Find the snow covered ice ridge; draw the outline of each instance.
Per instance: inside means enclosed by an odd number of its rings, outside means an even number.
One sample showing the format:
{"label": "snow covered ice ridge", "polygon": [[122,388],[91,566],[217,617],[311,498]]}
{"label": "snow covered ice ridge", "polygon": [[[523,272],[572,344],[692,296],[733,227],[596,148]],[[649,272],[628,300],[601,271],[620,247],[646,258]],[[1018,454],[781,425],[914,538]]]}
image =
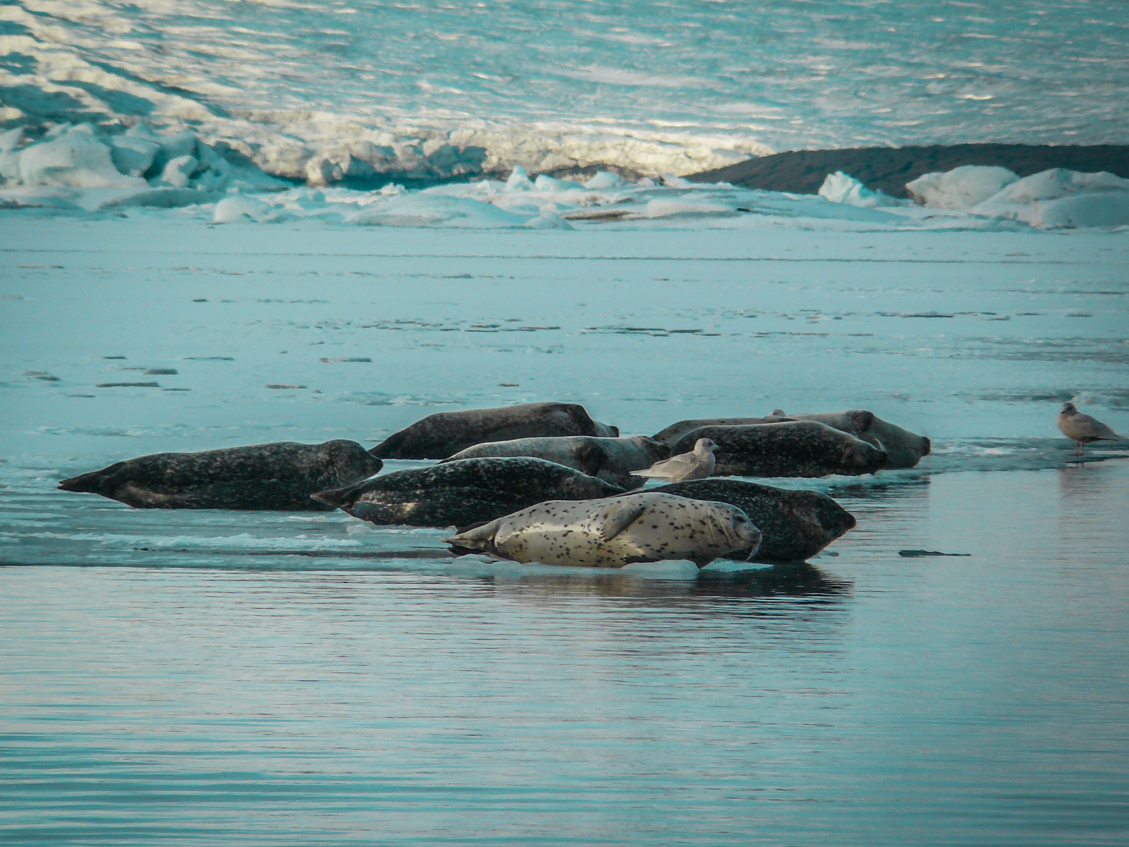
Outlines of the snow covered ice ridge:
{"label": "snow covered ice ridge", "polygon": [[[966,133],[1027,143],[1117,144],[1124,141],[1125,61],[1125,25],[1119,4],[1089,4],[1083,14],[1071,0],[1001,4],[984,0],[928,6],[904,0],[876,5],[868,0],[805,4],[768,0],[753,14],[742,8],[680,0],[665,4],[595,0],[579,7],[536,0],[502,0],[489,4],[390,4],[361,0],[314,3],[139,0],[126,5],[103,0],[16,0],[0,7],[0,125],[40,132],[51,125],[87,123],[118,132],[143,120],[167,137],[188,129],[209,145],[284,179],[330,183],[340,179],[438,180],[508,174],[516,164],[535,174],[604,169],[640,175],[687,175],[777,150],[970,141]],[[1049,32],[1059,49],[1046,49]]]}
{"label": "snow covered ice ridge", "polygon": [[57,126],[38,140],[29,140],[19,126],[0,135],[0,209],[36,208],[47,214],[118,214],[123,207],[187,207],[186,213],[217,223],[300,221],[377,226],[489,229],[571,229],[579,226],[733,229],[779,225],[810,229],[930,228],[1107,227],[1129,225],[1129,181],[1107,174],[1084,174],[1058,169],[1022,179],[1002,168],[964,167],[945,174],[927,174],[908,186],[920,203],[890,198],[841,173],[831,174],[817,196],[745,189],[726,184],[692,183],[675,175],[631,182],[605,170],[582,182],[539,175],[534,180],[518,165],[506,180],[485,179],[412,190],[390,182],[376,192],[313,186],[290,187],[250,166],[232,164],[189,130],[161,138],[140,122],[122,134],[104,135],[88,124]]}

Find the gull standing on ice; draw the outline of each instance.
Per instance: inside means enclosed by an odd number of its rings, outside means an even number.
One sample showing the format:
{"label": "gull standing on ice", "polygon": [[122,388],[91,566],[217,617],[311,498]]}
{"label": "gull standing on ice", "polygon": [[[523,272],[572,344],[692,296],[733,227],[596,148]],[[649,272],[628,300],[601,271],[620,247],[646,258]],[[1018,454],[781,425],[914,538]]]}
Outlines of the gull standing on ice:
{"label": "gull standing on ice", "polygon": [[710,438],[700,438],[696,442],[693,450],[656,463],[648,469],[630,472],[633,476],[660,479],[676,482],[704,479],[714,474],[716,463],[713,452],[717,446]]}
{"label": "gull standing on ice", "polygon": [[1084,457],[1085,444],[1100,440],[1120,440],[1120,436],[1107,426],[1091,416],[1079,413],[1073,403],[1066,402],[1057,417],[1058,428],[1069,438],[1078,443],[1072,455]]}

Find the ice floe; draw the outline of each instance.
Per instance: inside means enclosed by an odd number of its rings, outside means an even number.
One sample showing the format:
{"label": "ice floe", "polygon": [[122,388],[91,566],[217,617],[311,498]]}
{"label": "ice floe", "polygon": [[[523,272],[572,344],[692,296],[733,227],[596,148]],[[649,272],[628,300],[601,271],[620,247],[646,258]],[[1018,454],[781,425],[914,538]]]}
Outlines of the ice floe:
{"label": "ice floe", "polygon": [[481,179],[412,188],[393,183],[369,191],[315,183],[292,187],[241,161],[229,148],[217,149],[189,130],[162,136],[140,122],[117,134],[88,124],[59,125],[35,139],[19,128],[0,134],[0,209],[38,208],[40,214],[118,213],[119,209],[196,207],[195,214],[219,224],[308,220],[369,226],[492,229],[502,228],[565,229],[587,226],[702,228],[741,228],[780,225],[805,228],[930,227],[1114,227],[1129,224],[1129,181],[1109,174],[1084,174],[1058,169],[1022,179],[1004,168],[967,167],[921,177],[906,187],[918,202],[890,197],[841,172],[828,175],[817,196],[747,189],[723,183],[694,183],[676,175],[630,180],[608,170],[575,180],[530,173],[516,165],[505,179]]}
{"label": "ice floe", "polygon": [[902,202],[879,191],[869,189],[859,180],[840,171],[828,175],[819,190],[819,196],[832,202],[845,204],[862,208],[873,208],[903,205]]}
{"label": "ice floe", "polygon": [[1065,169],[1052,169],[1022,178],[1005,168],[995,167],[966,166],[944,173],[927,174],[906,185],[911,194],[926,207],[967,212],[978,216],[1010,219],[1045,228],[1076,227],[1117,227],[1129,224],[1129,181],[1109,173],[1082,173]]}

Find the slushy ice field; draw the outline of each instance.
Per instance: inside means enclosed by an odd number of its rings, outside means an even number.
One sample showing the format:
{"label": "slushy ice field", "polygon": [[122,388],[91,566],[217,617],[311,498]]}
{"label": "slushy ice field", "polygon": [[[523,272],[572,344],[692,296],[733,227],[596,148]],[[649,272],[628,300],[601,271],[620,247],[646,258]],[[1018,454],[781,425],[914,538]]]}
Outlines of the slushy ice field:
{"label": "slushy ice field", "polygon": [[[359,228],[312,223],[223,225],[175,214],[117,219],[5,217],[0,257],[0,841],[93,844],[1125,844],[1129,801],[1129,471],[1124,444],[1092,445],[1086,466],[1071,466],[1053,416],[1068,398],[1120,431],[1129,429],[1127,244],[1124,232],[615,229],[615,223],[568,231]],[[778,482],[827,490],[859,518],[857,527],[809,563],[768,567],[651,565],[610,574],[451,557],[440,530],[377,529],[341,514],[144,511],[53,488],[60,479],[139,454],[287,440],[355,439],[369,445],[432,411],[543,400],[575,401],[627,434],[651,434],[679,418],[865,408],[933,439],[935,453],[914,469],[870,477]],[[900,556],[917,549],[965,556]]]}

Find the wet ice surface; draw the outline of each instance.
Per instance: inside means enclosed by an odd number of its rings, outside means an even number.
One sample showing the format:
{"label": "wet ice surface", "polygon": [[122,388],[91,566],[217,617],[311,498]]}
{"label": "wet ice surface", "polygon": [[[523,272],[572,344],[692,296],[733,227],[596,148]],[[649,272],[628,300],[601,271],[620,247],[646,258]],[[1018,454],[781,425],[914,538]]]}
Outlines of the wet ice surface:
{"label": "wet ice surface", "polygon": [[[1126,237],[1121,232],[845,232],[812,230],[492,232],[363,229],[304,224],[212,228],[188,215],[102,221],[5,219],[0,270],[0,563],[0,603],[1,831],[14,840],[217,843],[490,842],[609,844],[1043,844],[1124,842],[1129,713],[1124,443],[1088,448],[1098,461],[1073,469],[1053,418],[1066,398],[1123,432],[1127,426]],[[54,491],[57,480],[142,453],[343,437],[369,444],[433,411],[547,399],[576,401],[626,434],[651,433],[680,418],[864,408],[934,439],[935,453],[912,471],[788,484],[831,490],[860,525],[807,566],[689,571],[676,565],[613,575],[449,557],[441,530],[373,529],[344,515],[137,511],[100,498]],[[972,555],[902,558],[902,549]]]}

